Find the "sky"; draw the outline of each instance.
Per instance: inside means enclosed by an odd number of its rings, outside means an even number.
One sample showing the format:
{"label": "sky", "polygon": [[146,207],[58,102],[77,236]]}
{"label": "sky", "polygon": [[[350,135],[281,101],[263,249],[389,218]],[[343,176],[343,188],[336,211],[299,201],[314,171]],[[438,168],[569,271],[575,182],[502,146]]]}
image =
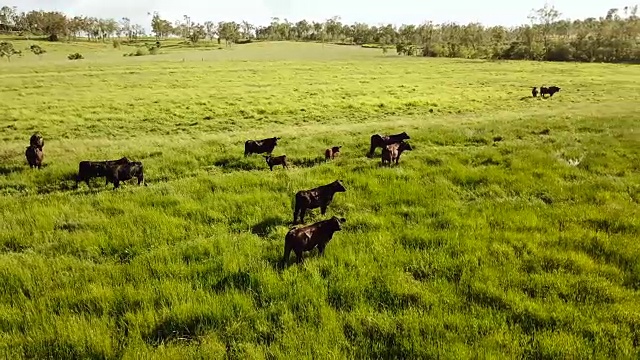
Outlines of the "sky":
{"label": "sky", "polygon": [[173,22],[188,14],[194,22],[217,21],[240,21],[245,20],[257,25],[268,24],[273,16],[294,22],[304,19],[311,21],[322,21],[336,15],[340,17],[343,23],[363,22],[373,25],[392,23],[397,25],[406,24],[419,24],[430,20],[436,23],[449,22],[467,23],[478,22],[488,25],[498,25],[513,26],[528,22],[527,17],[531,9],[544,7],[545,2],[553,6],[562,13],[562,18],[579,19],[604,16],[608,9],[634,5],[640,2],[612,0],[457,0],[266,0],[117,0],[0,0],[0,4],[16,5],[21,12],[36,9],[61,11],[72,16],[81,15],[119,19],[125,16],[149,30],[150,18],[147,14],[158,10],[162,18]]}

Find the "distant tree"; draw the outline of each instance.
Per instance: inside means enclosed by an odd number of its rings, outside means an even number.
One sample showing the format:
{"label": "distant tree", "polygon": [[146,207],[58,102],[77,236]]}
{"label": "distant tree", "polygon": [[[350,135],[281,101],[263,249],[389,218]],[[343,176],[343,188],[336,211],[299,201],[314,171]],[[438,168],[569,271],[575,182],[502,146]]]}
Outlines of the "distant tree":
{"label": "distant tree", "polygon": [[12,56],[21,54],[21,52],[16,50],[11,42],[0,42],[0,58],[3,57],[7,57],[8,61],[10,62]]}
{"label": "distant tree", "polygon": [[189,30],[188,39],[194,44],[195,44],[201,39],[202,39],[206,38],[207,34],[205,26],[200,24],[191,24],[190,28],[189,26]]}
{"label": "distant tree", "polygon": [[533,10],[529,17],[534,24],[538,24],[537,28],[543,41],[544,58],[547,59],[550,51],[550,44],[552,33],[555,24],[561,16],[561,13],[555,9],[555,7],[546,4],[543,8],[537,10]]}

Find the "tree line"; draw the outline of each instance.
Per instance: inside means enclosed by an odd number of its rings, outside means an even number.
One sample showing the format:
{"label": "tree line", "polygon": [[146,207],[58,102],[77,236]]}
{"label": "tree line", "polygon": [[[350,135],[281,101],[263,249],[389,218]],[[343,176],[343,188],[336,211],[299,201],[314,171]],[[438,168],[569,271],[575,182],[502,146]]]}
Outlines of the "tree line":
{"label": "tree line", "polygon": [[[247,42],[256,40],[329,42],[382,48],[385,53],[391,48],[401,55],[417,56],[494,59],[600,62],[640,62],[640,20],[637,15],[638,5],[621,9],[610,9],[605,16],[580,20],[565,20],[555,7],[546,5],[542,9],[532,10],[528,18],[530,23],[514,27],[494,26],[485,26],[479,23],[466,24],[448,23],[436,24],[429,22],[418,25],[403,25],[398,27],[391,24],[376,26],[363,23],[343,24],[338,16],[322,22],[310,22],[303,20],[294,23],[274,17],[268,25],[258,26],[245,22],[193,22],[188,15],[173,22],[162,18],[158,12],[151,13],[151,31],[157,41],[173,37],[179,37],[193,44],[203,41],[223,41],[227,44]],[[84,36],[90,41],[105,41],[111,38],[126,38],[131,41],[147,35],[142,25],[134,24],[126,17],[119,20],[80,16],[70,17],[60,12],[35,10],[20,13],[16,8],[5,6],[0,9],[0,31],[17,32],[23,36],[46,36],[50,41],[74,40]]]}

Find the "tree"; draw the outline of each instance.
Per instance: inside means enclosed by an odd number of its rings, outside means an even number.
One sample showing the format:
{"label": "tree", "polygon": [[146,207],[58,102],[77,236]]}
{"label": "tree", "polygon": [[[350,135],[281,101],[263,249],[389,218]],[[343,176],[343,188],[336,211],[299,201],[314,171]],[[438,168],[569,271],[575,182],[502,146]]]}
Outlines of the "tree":
{"label": "tree", "polygon": [[15,55],[20,55],[21,53],[22,52],[16,50],[13,45],[12,43],[6,42],[0,42],[0,58],[3,57],[7,57],[8,61],[10,62],[12,56]]}
{"label": "tree", "polygon": [[536,10],[532,10],[533,13],[529,16],[533,23],[537,23],[539,25],[538,28],[543,40],[544,58],[547,59],[550,51],[550,44],[553,27],[560,17],[561,13],[555,9],[555,7],[546,4],[543,8]]}
{"label": "tree", "polygon": [[206,38],[207,34],[205,26],[204,26],[200,24],[191,24],[189,28],[189,30],[188,39],[194,44],[195,44],[201,39]]}

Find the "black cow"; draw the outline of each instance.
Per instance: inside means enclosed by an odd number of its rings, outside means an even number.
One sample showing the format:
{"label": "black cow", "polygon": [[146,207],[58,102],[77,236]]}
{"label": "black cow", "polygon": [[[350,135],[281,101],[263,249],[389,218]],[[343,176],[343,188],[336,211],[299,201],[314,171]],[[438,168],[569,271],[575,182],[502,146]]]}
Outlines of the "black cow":
{"label": "black cow", "polygon": [[[76,189],[80,181],[84,181],[89,187],[89,179],[96,177],[106,177],[108,174],[110,166],[126,164],[130,162],[128,158],[124,157],[118,160],[98,161],[80,161],[79,166],[78,174],[76,177]],[[105,185],[109,183],[108,178]]]}
{"label": "black cow", "polygon": [[298,191],[295,196],[295,207],[293,217],[293,223],[296,224],[299,215],[300,223],[304,223],[304,217],[307,210],[314,209],[320,207],[322,215],[325,215],[327,208],[333,200],[335,193],[340,192],[345,192],[346,188],[342,184],[341,180],[337,180],[332,183],[308,190]]}
{"label": "black cow", "polygon": [[268,156],[264,156],[268,166],[269,166],[271,171],[273,171],[273,167],[277,165],[282,165],[284,169],[285,168],[288,169],[288,167],[286,159],[286,155],[282,155],[280,156],[274,157],[270,155],[266,155]]}
{"label": "black cow", "polygon": [[375,134],[371,136],[371,145],[370,150],[368,154],[369,157],[373,156],[376,148],[384,148],[384,146],[399,142],[401,141],[410,139],[410,136],[405,132],[401,132],[403,133],[393,135],[385,136],[379,134]]}
{"label": "black cow", "polygon": [[38,167],[36,168],[41,169],[43,158],[43,152],[41,148],[36,145],[30,145],[30,146],[26,148],[25,155],[30,168]]}
{"label": "black cow", "polygon": [[30,145],[33,146],[37,147],[41,150],[43,149],[44,145],[44,140],[40,133],[36,132],[30,138]]}
{"label": "black cow", "polygon": [[394,144],[390,144],[383,148],[381,159],[383,165],[386,163],[390,165],[394,160],[397,166],[401,154],[405,151],[409,151],[413,150],[410,144],[403,142]]}
{"label": "black cow", "polygon": [[341,223],[345,223],[347,219],[334,217],[330,219],[322,221],[303,227],[292,229],[285,235],[284,254],[282,261],[283,266],[288,263],[292,249],[296,255],[297,263],[303,263],[303,252],[312,250],[317,247],[320,255],[324,255],[324,250],[327,244],[332,238],[335,232],[342,230]]}
{"label": "black cow", "polygon": [[[127,181],[135,177],[138,181],[138,185],[144,182],[143,165],[141,162],[128,162],[124,164],[118,164],[112,165],[108,167],[108,171],[106,177],[108,183],[110,182],[114,184],[114,190],[118,188],[121,182]],[[147,186],[146,182],[144,186]]]}
{"label": "black cow", "polygon": [[544,99],[544,94],[549,95],[549,97],[552,97],[553,95],[561,90],[562,89],[556,86],[552,86],[550,87],[541,87],[540,90],[540,94]]}
{"label": "black cow", "polygon": [[245,157],[251,154],[259,154],[266,153],[271,154],[277,144],[277,140],[282,139],[278,137],[274,137],[266,139],[258,140],[246,140],[245,145],[244,155]]}
{"label": "black cow", "polygon": [[532,90],[532,95],[535,99],[537,97],[538,93],[537,87],[533,87]]}

